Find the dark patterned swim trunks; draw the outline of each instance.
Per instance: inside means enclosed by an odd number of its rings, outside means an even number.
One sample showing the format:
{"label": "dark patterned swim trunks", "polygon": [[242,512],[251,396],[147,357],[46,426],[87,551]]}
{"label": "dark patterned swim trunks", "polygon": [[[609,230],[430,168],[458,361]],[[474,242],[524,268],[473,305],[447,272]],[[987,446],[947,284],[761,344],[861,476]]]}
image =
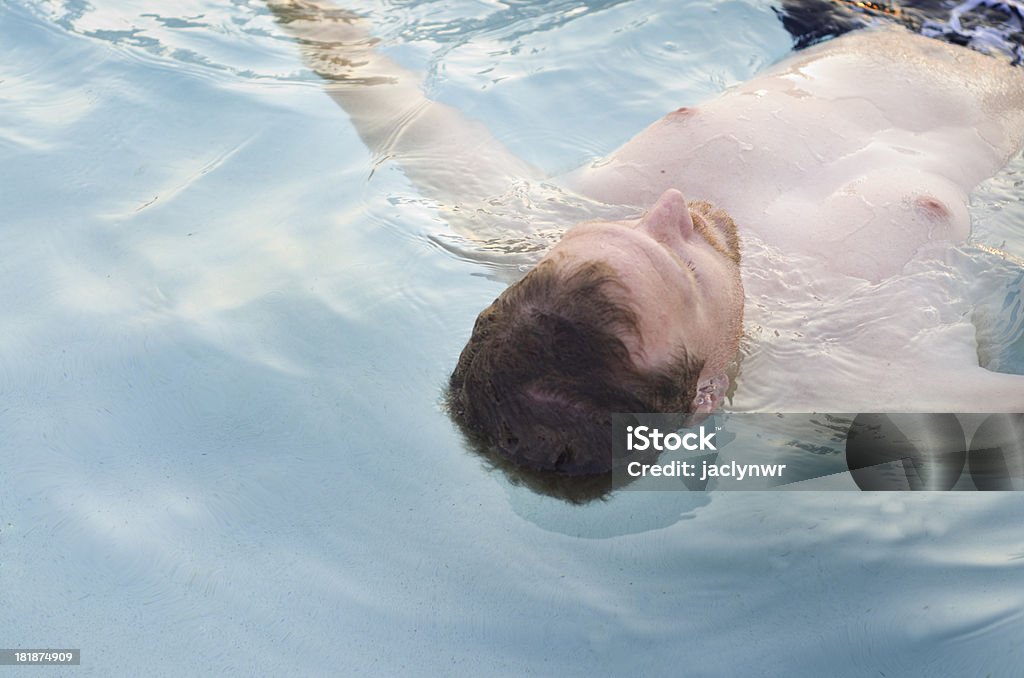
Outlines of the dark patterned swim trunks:
{"label": "dark patterned swim trunks", "polygon": [[1007,60],[1017,66],[1024,62],[1024,0],[893,0],[889,2],[866,0],[781,0],[781,6],[775,9],[786,29],[793,35],[795,48],[799,49],[860,27],[881,23],[895,22],[924,35],[966,47]]}

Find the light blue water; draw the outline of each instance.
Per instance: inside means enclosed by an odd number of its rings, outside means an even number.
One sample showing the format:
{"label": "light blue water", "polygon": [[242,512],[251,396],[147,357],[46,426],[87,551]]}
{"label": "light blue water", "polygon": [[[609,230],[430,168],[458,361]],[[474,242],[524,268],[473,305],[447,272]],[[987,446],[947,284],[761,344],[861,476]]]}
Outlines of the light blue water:
{"label": "light blue water", "polygon": [[[1012,676],[1024,665],[1024,497],[1016,494],[682,493],[622,492],[606,502],[576,508],[513,485],[468,453],[439,407],[440,391],[477,314],[504,286],[494,269],[434,244],[447,227],[396,168],[384,164],[368,179],[374,160],[261,3],[236,0],[173,3],[0,0],[0,418],[0,647],[81,647],[82,665],[53,675],[577,675]],[[372,3],[364,6],[391,54],[427,74],[428,92],[483,120],[512,149],[555,174],[614,147],[664,112],[742,80],[787,52],[788,38],[763,2]],[[1019,267],[967,246],[964,265],[993,273],[974,294],[993,319],[990,360],[1021,365]],[[978,242],[1024,257],[1020,162],[976,194]]]}

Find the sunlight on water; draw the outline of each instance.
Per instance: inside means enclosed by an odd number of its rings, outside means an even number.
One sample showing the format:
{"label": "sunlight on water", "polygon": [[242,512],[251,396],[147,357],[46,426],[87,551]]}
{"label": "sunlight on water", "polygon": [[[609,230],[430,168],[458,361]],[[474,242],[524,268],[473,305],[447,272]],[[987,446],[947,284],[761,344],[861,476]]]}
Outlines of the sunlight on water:
{"label": "sunlight on water", "polygon": [[[517,184],[472,215],[423,198],[395,165],[370,153],[262,2],[197,0],[167,5],[130,1],[0,0],[0,224],[6,239],[0,262],[0,570],[4,647],[81,647],[80,675],[574,675],[1012,675],[1020,665],[1024,544],[1019,531],[1020,498],[1011,494],[622,492],[581,508],[536,493],[468,454],[441,407],[443,387],[478,311],[535,262],[567,222],[630,211],[584,201],[542,181]],[[789,40],[767,3],[739,1],[380,2],[362,4],[390,55],[424,73],[427,92],[484,122],[509,148],[556,176],[609,151],[668,110],[701,100],[747,78],[788,51]],[[736,410],[779,405],[779,384],[758,376],[758,364],[825,356],[839,378],[856,376],[858,358],[828,339],[836,333],[882,334],[887,316],[910,314],[921,327],[978,329],[979,357],[991,369],[1024,374],[1022,163],[1019,159],[973,195],[975,236],[933,268],[921,266],[886,284],[846,289],[843,312],[817,314],[828,278],[808,279],[796,258],[752,240],[747,249],[753,287]],[[524,212],[544,228],[506,247]],[[492,228],[490,244],[472,246],[465,235]],[[819,336],[811,357],[792,338]],[[770,303],[782,291],[796,301],[784,309]],[[833,463],[796,450],[810,467]]]}

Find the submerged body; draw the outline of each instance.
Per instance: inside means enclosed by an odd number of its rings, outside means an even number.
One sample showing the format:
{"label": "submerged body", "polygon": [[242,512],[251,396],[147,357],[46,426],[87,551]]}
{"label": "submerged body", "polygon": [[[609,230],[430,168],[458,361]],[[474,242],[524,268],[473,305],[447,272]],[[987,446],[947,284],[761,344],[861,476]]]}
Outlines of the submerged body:
{"label": "submerged body", "polygon": [[[748,348],[741,370],[757,375],[753,380],[738,379],[733,408],[791,411],[1024,411],[1024,377],[991,372],[979,366],[970,308],[953,292],[951,277],[936,273],[949,246],[969,235],[968,194],[979,183],[999,171],[1021,148],[1024,137],[1024,72],[981,54],[892,28],[851,33],[790,57],[753,79],[697,107],[679,109],[656,122],[610,156],[568,176],[573,189],[604,202],[649,206],[667,189],[680,189],[686,196],[711,201],[731,214],[745,243],[757,243],[764,260],[774,247],[804,264],[785,279],[770,275],[748,257],[743,268],[747,300],[744,324],[749,337],[779,308],[800,307],[805,321],[782,342]],[[829,308],[842,308],[854,296],[866,309],[858,321],[829,322]],[[931,260],[926,275],[901,275],[914,260]]]}
{"label": "submerged body", "polygon": [[[609,156],[563,178],[566,188],[598,203],[646,209],[637,219],[584,221],[568,229],[534,269],[482,312],[449,384],[453,413],[466,430],[515,464],[575,474],[607,470],[606,440],[612,411],[713,411],[728,395],[735,410],[986,412],[1024,411],[1024,376],[994,373],[980,366],[970,311],[942,257],[970,233],[967,194],[1019,152],[1024,138],[1024,71],[982,55],[891,27],[854,32],[802,52],[704,104],[671,112]],[[304,54],[372,151],[399,164],[415,185],[453,215],[473,213],[518,180],[539,181],[546,177],[505,149],[482,125],[423,95],[416,76],[376,50],[365,24],[353,15],[309,2],[272,3],[281,21],[300,38]],[[775,317],[786,314],[797,324],[784,337],[764,335]],[[509,250],[530,226],[526,216],[508,234]],[[773,265],[773,253],[785,253],[788,271]],[[474,234],[494,249],[495,232]],[[749,338],[735,367],[741,334]]]}
{"label": "submerged body", "polygon": [[584,168],[571,177],[574,189],[605,202],[650,206],[666,189],[677,188],[689,197],[710,201],[729,212],[741,229],[783,249],[810,255],[826,269],[876,281],[897,273],[925,242],[963,239],[970,233],[967,192],[1002,168],[1020,148],[1024,134],[1024,73],[990,57],[893,28],[852,33],[802,52],[749,81],[696,108],[682,108],[662,118],[605,160]]}

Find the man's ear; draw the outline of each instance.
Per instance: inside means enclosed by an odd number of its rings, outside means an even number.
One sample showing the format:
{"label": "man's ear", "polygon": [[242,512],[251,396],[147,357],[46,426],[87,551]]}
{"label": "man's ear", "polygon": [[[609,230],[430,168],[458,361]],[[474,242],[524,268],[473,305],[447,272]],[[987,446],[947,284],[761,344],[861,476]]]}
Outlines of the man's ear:
{"label": "man's ear", "polygon": [[702,419],[720,407],[730,384],[729,377],[723,373],[708,378],[702,379],[698,382],[698,391],[691,406],[692,417]]}

